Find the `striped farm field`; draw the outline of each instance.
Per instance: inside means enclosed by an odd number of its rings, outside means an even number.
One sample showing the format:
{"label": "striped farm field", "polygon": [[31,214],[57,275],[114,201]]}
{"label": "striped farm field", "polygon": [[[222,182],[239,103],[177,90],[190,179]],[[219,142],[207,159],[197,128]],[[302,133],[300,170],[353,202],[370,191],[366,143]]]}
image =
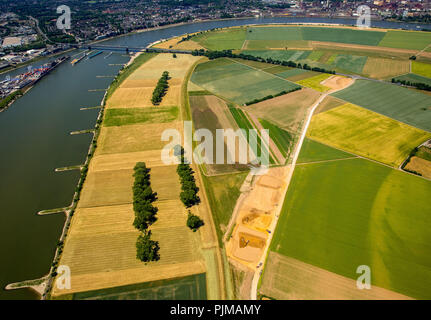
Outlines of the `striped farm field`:
{"label": "striped farm field", "polygon": [[316,115],[312,119],[307,135],[311,138],[317,141],[352,153],[379,161],[389,165],[397,167],[402,164],[414,148],[431,138],[431,133],[418,129],[360,107],[350,104],[346,104]]}
{"label": "striped farm field", "polygon": [[380,41],[379,46],[389,47],[394,48],[408,49],[417,50],[421,50],[427,47],[431,42],[431,34],[428,32],[406,31],[401,31],[389,30],[386,34],[382,40]]}
{"label": "striped farm field", "polygon": [[328,42],[335,42],[366,45],[378,45],[381,40],[385,35],[385,32],[375,31],[356,30],[345,28],[331,28],[304,26],[298,27],[294,26],[272,27],[261,27],[248,27],[247,40],[306,40]]}
{"label": "striped farm field", "polygon": [[[183,99],[180,94],[172,98],[172,106],[142,107],[130,101],[139,100],[139,93],[129,92],[136,97],[122,95],[124,90],[154,88],[163,71],[167,70],[172,77],[169,81],[180,87],[190,69],[200,58],[187,55],[158,54],[141,65],[126,79],[119,86],[108,99],[95,154],[91,161],[76,210],[73,216],[62,254],[60,264],[68,265],[71,270],[71,289],[63,290],[53,287],[52,298],[95,299],[203,299],[207,298],[220,299],[222,292],[219,285],[218,261],[208,266],[202,247],[212,247],[216,241],[216,236],[211,226],[211,216],[206,201],[190,209],[204,220],[205,224],[198,232],[194,232],[186,226],[188,211],[180,200],[181,187],[176,165],[167,165],[161,159],[161,152],[167,142],[160,140],[165,129],[176,129],[181,133],[183,126],[179,119]],[[156,222],[151,225],[152,239],[160,243],[160,260],[147,263],[141,262],[136,256],[136,241],[140,233],[133,225],[135,215],[133,207],[133,169],[137,162],[145,162],[150,169],[152,190],[158,194],[154,204],[158,209]],[[202,191],[200,179],[196,176],[196,182]],[[199,196],[203,199],[201,190]]]}
{"label": "striped farm field", "polygon": [[270,137],[285,158],[289,155],[294,142],[294,138],[293,134],[292,134],[287,131],[282,129],[268,121],[264,119],[258,119],[264,129],[268,129]]}
{"label": "striped farm field", "polygon": [[405,123],[423,130],[431,131],[431,96],[412,90],[395,85],[384,83],[365,80],[357,80],[354,84],[343,90],[332,95],[346,101],[371,110],[399,121]]}
{"label": "striped farm field", "polygon": [[[363,159],[348,159],[344,160],[302,165],[296,167],[271,244],[270,250],[282,255],[355,281],[358,277],[357,266],[366,265],[371,268],[371,285],[392,291],[394,295],[399,294],[418,299],[431,299],[431,258],[429,254],[431,247],[431,236],[429,232],[431,225],[431,204],[428,200],[431,192],[431,181]],[[339,290],[345,287],[324,286],[319,286],[319,282],[310,282],[311,288],[319,290],[315,293],[322,299],[329,294],[328,290]],[[283,283],[280,278],[280,294],[289,292],[295,288],[282,287]],[[284,272],[284,278],[294,274]],[[301,291],[310,294],[313,290]],[[300,283],[306,278],[304,274]]]}
{"label": "striped farm field", "polygon": [[415,74],[411,73],[394,78],[397,80],[408,81],[412,83],[423,83],[429,85],[431,85],[431,78],[429,78]]}
{"label": "striped farm field", "polygon": [[384,79],[400,75],[405,74],[410,72],[410,60],[403,60],[385,59],[372,57],[368,57],[368,58],[362,70],[362,74],[366,75],[372,78],[380,79]]}
{"label": "striped farm field", "polygon": [[197,66],[192,76],[191,81],[207,90],[238,104],[242,105],[256,99],[260,99],[270,95],[274,95],[284,91],[289,91],[298,88],[296,84],[276,76],[235,61],[227,59],[218,59],[200,64]]}

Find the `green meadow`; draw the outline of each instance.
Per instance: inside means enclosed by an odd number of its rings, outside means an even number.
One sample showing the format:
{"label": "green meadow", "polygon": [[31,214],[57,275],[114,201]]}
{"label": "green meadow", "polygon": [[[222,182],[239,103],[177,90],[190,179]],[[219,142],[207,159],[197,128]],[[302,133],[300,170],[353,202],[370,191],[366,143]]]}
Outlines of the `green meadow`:
{"label": "green meadow", "polygon": [[326,145],[310,139],[305,137],[297,162],[298,164],[323,161],[332,160],[344,159],[354,157],[354,155],[348,153],[328,146]]}
{"label": "green meadow", "polygon": [[417,50],[421,50],[428,46],[431,42],[431,34],[428,32],[401,31],[400,31],[388,31],[382,40],[379,44],[379,46],[389,47],[394,48],[408,49]]}
{"label": "green meadow", "polygon": [[357,279],[357,266],[364,265],[371,267],[371,284],[398,292],[414,298],[431,299],[431,235],[429,231],[431,227],[431,204],[428,199],[431,192],[431,182],[421,178],[362,159],[347,160],[303,165],[296,167],[294,174],[271,245],[271,250],[316,266],[352,279]]}
{"label": "green meadow", "polygon": [[192,39],[210,50],[218,50],[241,49],[246,37],[246,28],[231,28],[229,29],[219,30],[206,32],[197,35]]}
{"label": "green meadow", "polygon": [[152,122],[161,123],[170,122],[176,120],[178,117],[179,110],[178,107],[165,107],[157,106],[159,107],[137,108],[129,108],[107,109],[106,112],[103,124],[105,126],[118,126]]}

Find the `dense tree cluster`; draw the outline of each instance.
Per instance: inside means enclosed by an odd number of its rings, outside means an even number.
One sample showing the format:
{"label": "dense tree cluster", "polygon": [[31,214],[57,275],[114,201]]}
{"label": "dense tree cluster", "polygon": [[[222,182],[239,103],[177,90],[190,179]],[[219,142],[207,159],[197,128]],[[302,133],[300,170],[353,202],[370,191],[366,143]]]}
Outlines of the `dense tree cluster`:
{"label": "dense tree cluster", "polygon": [[251,101],[246,103],[246,105],[249,105],[261,102],[276,97],[293,92],[301,89],[301,87],[297,87],[290,90],[285,90],[281,92],[274,95],[269,95],[259,99],[255,99]]}
{"label": "dense tree cluster", "polygon": [[151,204],[157,200],[157,193],[152,190],[150,183],[150,170],[144,162],[139,162],[135,165],[134,172],[134,177],[135,179],[133,187],[133,207],[135,214],[135,218],[133,223],[134,227],[144,233],[139,236],[136,244],[137,250],[137,258],[145,262],[159,260],[159,253],[158,255],[159,247],[158,242],[151,240],[151,232],[147,230],[149,226],[153,224],[157,220],[156,215],[159,209]]}
{"label": "dense tree cluster", "polygon": [[193,214],[189,211],[188,212],[187,226],[195,232],[196,231],[202,226],[204,225],[204,222],[198,216]]}
{"label": "dense tree cluster", "polygon": [[163,97],[166,93],[167,90],[169,86],[168,83],[169,77],[169,73],[166,71],[164,71],[155,88],[153,92],[152,99],[152,101],[153,105],[157,105],[161,102]]}
{"label": "dense tree cluster", "polygon": [[147,262],[152,261],[156,261],[160,259],[159,251],[160,247],[158,242],[151,239],[151,231],[145,231],[143,234],[138,237],[136,244],[137,254],[137,258],[142,261]]}
{"label": "dense tree cluster", "polygon": [[[194,176],[194,172],[190,165],[187,162],[184,154],[184,150],[181,146],[177,145],[175,149],[175,155],[180,159],[180,163],[177,168],[177,172],[180,178],[181,187],[182,191],[180,194],[180,198],[186,208],[190,208],[195,205],[199,204],[201,200],[198,195],[199,188],[197,187],[196,182]],[[198,217],[194,215],[190,216],[191,214],[189,210],[189,214],[187,222],[188,226],[195,231],[201,226],[203,225],[203,221]]]}
{"label": "dense tree cluster", "polygon": [[271,58],[264,58],[257,56],[242,53],[238,54],[233,53],[232,50],[212,51],[207,51],[203,49],[199,49],[201,50],[196,50],[192,51],[192,55],[197,56],[206,56],[211,60],[223,57],[233,58],[237,58],[247,60],[262,62],[272,64],[279,65],[307,70],[323,73],[335,74],[335,71],[317,67],[312,67],[306,64],[302,65],[301,63],[297,63],[293,61],[280,60],[276,60]]}
{"label": "dense tree cluster", "polygon": [[418,82],[412,82],[407,80],[403,80],[394,78],[392,78],[392,83],[397,83],[403,85],[414,87],[415,87],[418,89],[427,91],[431,91],[431,86],[427,84]]}

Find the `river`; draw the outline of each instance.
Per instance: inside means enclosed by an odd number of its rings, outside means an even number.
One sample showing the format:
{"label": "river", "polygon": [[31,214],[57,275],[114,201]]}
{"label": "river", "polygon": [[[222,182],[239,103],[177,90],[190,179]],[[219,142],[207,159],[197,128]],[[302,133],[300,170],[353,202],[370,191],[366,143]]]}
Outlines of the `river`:
{"label": "river", "polygon": [[[115,75],[121,67],[117,64],[125,64],[129,58],[121,53],[115,53],[105,60],[106,52],[89,60],[84,60],[72,67],[69,62],[64,63],[43,79],[8,109],[0,114],[0,258],[0,287],[4,288],[8,283],[42,277],[47,273],[53,258],[54,252],[64,221],[64,215],[39,216],[35,214],[41,210],[66,206],[70,204],[74,190],[79,178],[79,171],[54,173],[55,168],[83,163],[91,140],[90,135],[69,135],[71,131],[88,129],[94,126],[98,110],[79,111],[81,107],[98,106],[102,98],[103,92],[89,92],[88,89],[103,89],[109,86],[112,78],[97,78],[98,75]],[[183,25],[128,35],[108,40],[103,44],[134,46],[145,46],[160,39],[213,28],[253,24],[293,22],[308,22],[354,24],[354,20],[342,19],[308,18],[262,18],[203,22]],[[38,299],[37,295],[29,289],[8,291],[0,290],[0,299]],[[373,21],[373,25],[378,27],[414,29],[418,26],[429,28],[429,25]],[[23,71],[24,67],[7,73],[12,76]],[[46,59],[33,64],[36,66],[45,63]],[[79,51],[67,53],[72,56]],[[2,80],[7,74],[0,75]]]}

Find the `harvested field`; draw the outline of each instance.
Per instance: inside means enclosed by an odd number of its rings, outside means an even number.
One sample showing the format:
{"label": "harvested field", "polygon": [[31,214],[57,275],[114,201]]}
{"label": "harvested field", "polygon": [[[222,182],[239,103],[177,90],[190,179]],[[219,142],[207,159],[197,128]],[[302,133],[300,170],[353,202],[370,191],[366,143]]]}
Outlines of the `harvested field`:
{"label": "harvested field", "polygon": [[170,39],[154,45],[155,48],[169,49],[184,50],[198,50],[203,49],[205,48],[198,43],[192,40],[190,40],[179,42],[182,38],[183,37],[176,37],[171,39]]}
{"label": "harvested field", "polygon": [[[115,93],[111,97],[118,107],[107,110],[98,141],[98,148],[90,164],[77,209],[73,216],[71,226],[60,262],[70,267],[72,276],[72,288],[68,290],[53,289],[53,297],[76,293],[72,298],[85,299],[101,298],[106,299],[119,299],[145,297],[162,298],[194,299],[206,297],[205,279],[216,279],[206,283],[211,298],[220,299],[223,289],[219,284],[219,275],[218,264],[209,266],[202,253],[202,248],[210,248],[216,250],[211,218],[205,201],[191,209],[194,214],[198,214],[206,223],[196,234],[186,226],[187,211],[180,199],[180,184],[175,165],[165,166],[161,160],[161,149],[168,143],[160,140],[164,129],[176,129],[182,132],[182,122],[177,121],[182,96],[176,96],[174,107],[140,108],[130,108],[128,97],[116,100]],[[156,262],[143,263],[136,258],[136,240],[139,233],[133,226],[134,214],[132,202],[133,169],[138,161],[144,161],[151,170],[151,187],[158,197],[154,205],[159,209],[156,222],[151,226],[152,238],[160,243],[160,260]],[[122,85],[119,90],[134,90],[154,85],[152,81],[157,80],[163,70],[167,70],[172,74],[185,75],[191,66],[198,58],[181,55],[174,58],[169,54],[158,54],[156,62],[152,59],[141,66]],[[206,273],[199,281],[184,281],[178,278]],[[182,77],[169,80],[182,85]],[[195,182],[202,191],[198,175]],[[201,200],[206,198],[200,193]],[[152,281],[165,280],[161,282]]]}
{"label": "harvested field", "polygon": [[280,300],[405,300],[410,298],[395,292],[374,286],[369,290],[359,290],[356,285],[356,281],[339,275],[300,261],[274,252],[270,252],[260,291],[263,295]]}
{"label": "harvested field", "polygon": [[[431,224],[431,204],[428,200],[431,189],[431,181],[362,159],[346,160],[297,166],[283,206],[282,212],[271,245],[271,250],[283,255],[354,280],[358,277],[356,271],[358,266],[367,264],[371,269],[371,284],[383,288],[414,298],[427,299],[431,298],[431,258],[429,254],[431,239],[429,231]],[[312,194],[313,201],[309,201]]]}
{"label": "harvested field", "polygon": [[409,162],[405,168],[405,169],[416,172],[420,173],[423,176],[427,178],[431,179],[431,161],[426,160],[418,157],[412,157]]}
{"label": "harvested field", "polygon": [[431,138],[431,133],[423,131],[360,107],[349,104],[344,105],[316,115],[312,119],[307,136],[317,141],[352,153],[379,161],[392,166],[399,166],[408,156],[413,149],[427,140]]}
{"label": "harvested field", "polygon": [[354,84],[343,90],[333,94],[333,96],[363,107],[421,129],[431,131],[431,96],[416,91],[390,84],[364,80],[357,80]]}
{"label": "harvested field", "polygon": [[[109,101],[107,105],[108,110],[115,108],[135,108],[154,107],[151,101],[152,96],[155,86],[150,87],[130,88],[124,88],[122,87],[116,90]],[[170,86],[167,91],[161,102],[158,106],[177,106],[180,98],[181,90],[181,86]]]}
{"label": "harvested field", "polygon": [[408,73],[410,72],[410,60],[397,60],[369,57],[361,73],[365,75],[372,78],[381,79],[392,78],[392,77]]}
{"label": "harvested field", "polygon": [[178,121],[176,122],[157,124],[158,123],[130,125],[121,127],[102,127],[101,130],[96,155],[116,153],[125,153],[161,149],[168,143],[161,140],[161,136],[164,130],[169,129],[176,129],[182,132],[182,123]]}
{"label": "harvested field", "polygon": [[259,118],[268,120],[280,127],[294,133],[297,133],[308,109],[319,97],[319,93],[311,89],[306,88],[299,91],[294,92],[249,106],[246,109],[248,112]]}
{"label": "harvested field", "polygon": [[260,99],[269,95],[274,95],[284,91],[289,91],[298,87],[298,85],[273,75],[253,68],[244,64],[227,59],[217,59],[215,60],[203,63],[197,66],[192,76],[191,80],[196,84],[211,92],[224,97],[229,100],[241,105],[247,103],[256,99]]}

